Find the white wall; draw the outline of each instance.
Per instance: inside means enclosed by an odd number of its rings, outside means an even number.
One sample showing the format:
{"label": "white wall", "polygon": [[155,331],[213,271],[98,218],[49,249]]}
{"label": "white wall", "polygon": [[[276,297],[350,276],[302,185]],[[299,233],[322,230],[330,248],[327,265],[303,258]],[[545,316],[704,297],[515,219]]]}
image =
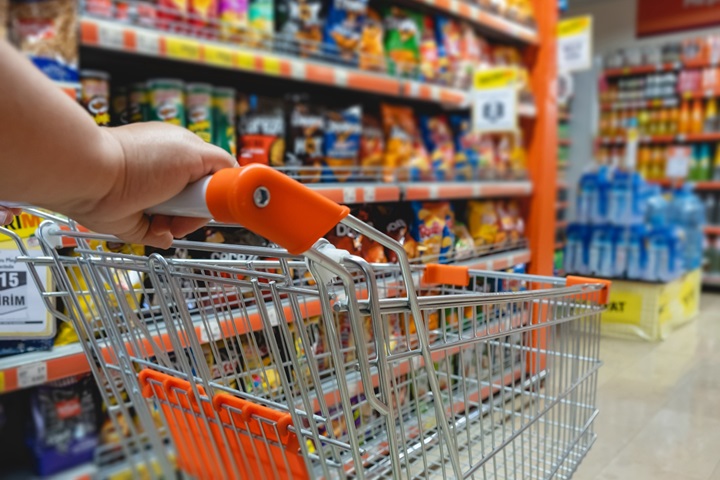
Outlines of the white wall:
{"label": "white wall", "polygon": [[646,37],[638,40],[635,36],[636,12],[636,0],[569,0],[570,7],[563,17],[591,14],[594,19],[594,48],[596,53],[602,54],[631,46],[640,46],[665,43],[674,40],[680,40],[693,36],[699,36],[705,33],[718,33],[719,27],[685,31],[671,34]]}

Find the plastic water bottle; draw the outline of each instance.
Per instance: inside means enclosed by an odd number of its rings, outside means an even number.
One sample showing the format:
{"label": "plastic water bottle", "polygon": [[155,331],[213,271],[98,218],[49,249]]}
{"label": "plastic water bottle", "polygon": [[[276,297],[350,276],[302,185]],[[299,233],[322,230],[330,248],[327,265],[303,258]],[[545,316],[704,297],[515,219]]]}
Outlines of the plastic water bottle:
{"label": "plastic water bottle", "polygon": [[567,273],[584,274],[588,274],[587,265],[587,256],[586,239],[588,226],[571,223],[568,227],[567,234],[567,241],[565,251],[565,269]]}
{"label": "plastic water bottle", "polygon": [[630,228],[628,237],[627,258],[627,278],[638,280],[645,278],[646,258],[646,250],[645,245],[646,233],[646,229],[644,225],[637,225]]}
{"label": "plastic water bottle", "polygon": [[583,174],[580,179],[579,184],[577,200],[577,208],[576,217],[579,223],[588,224],[592,222],[592,217],[598,197],[597,173],[594,169]]}
{"label": "plastic water bottle", "polygon": [[614,229],[610,225],[594,226],[590,241],[588,268],[590,274],[602,277],[612,277],[614,273],[613,242]]}
{"label": "plastic water bottle", "polygon": [[683,260],[683,265],[686,270],[692,270],[700,267],[702,260],[702,248],[704,237],[703,229],[705,222],[705,204],[693,193],[691,185],[685,185],[676,191],[668,211],[668,218],[671,224],[682,229],[681,235],[685,237],[680,254]]}
{"label": "plastic water bottle", "polygon": [[627,275],[628,265],[628,254],[630,243],[630,229],[626,227],[615,227],[613,235],[614,239],[614,253],[615,263],[613,277],[619,278],[623,278]]}

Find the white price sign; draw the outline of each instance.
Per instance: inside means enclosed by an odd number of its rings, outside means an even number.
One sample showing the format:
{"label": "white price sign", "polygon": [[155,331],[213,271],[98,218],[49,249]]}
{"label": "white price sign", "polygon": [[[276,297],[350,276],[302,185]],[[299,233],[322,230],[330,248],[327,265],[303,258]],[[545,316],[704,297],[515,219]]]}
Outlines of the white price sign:
{"label": "white price sign", "polygon": [[[15,338],[19,339],[42,338],[48,338],[54,335],[54,321],[47,311],[27,264],[15,260],[19,253],[12,242],[1,242],[0,247],[0,338]],[[40,279],[45,282],[47,275],[47,267],[36,267]],[[40,251],[31,251],[31,254],[38,255]]]}
{"label": "white price sign", "polygon": [[559,22],[557,27],[558,33],[558,72],[572,72],[591,69],[592,65],[592,16],[583,16],[563,20]]}
{"label": "white price sign", "polygon": [[25,388],[46,383],[48,378],[47,369],[47,364],[44,362],[37,363],[20,366],[17,369],[17,383],[19,388]]}
{"label": "white price sign", "polygon": [[672,146],[667,148],[667,157],[665,169],[666,178],[687,178],[689,170],[692,154],[692,149],[688,146]]}
{"label": "white price sign", "polygon": [[518,98],[517,71],[513,68],[497,68],[486,70],[475,71],[472,94],[472,114],[473,130],[479,132],[505,132],[517,130],[518,110]]}

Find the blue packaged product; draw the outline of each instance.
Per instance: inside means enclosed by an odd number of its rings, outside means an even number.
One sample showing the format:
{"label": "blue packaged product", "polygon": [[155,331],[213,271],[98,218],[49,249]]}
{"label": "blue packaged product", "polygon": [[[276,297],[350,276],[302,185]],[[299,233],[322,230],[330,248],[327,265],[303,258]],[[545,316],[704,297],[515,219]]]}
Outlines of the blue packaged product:
{"label": "blue packaged product", "polygon": [[591,203],[592,210],[590,216],[590,222],[594,224],[601,224],[608,221],[608,200],[611,181],[610,181],[613,171],[610,167],[604,166],[600,166],[597,171],[596,177],[597,187],[594,200]]}
{"label": "blue packaged product", "polygon": [[326,182],[344,182],[350,179],[359,162],[359,156],[362,126],[362,109],[360,105],[338,110],[325,110],[325,123],[324,140],[325,154],[322,163],[323,167],[322,180]]}
{"label": "blue packaged product", "polygon": [[565,269],[567,273],[584,274],[588,274],[587,253],[587,237],[588,227],[573,223],[568,226],[567,233],[567,239],[565,251]]}
{"label": "blue packaged product", "polygon": [[34,457],[36,470],[41,475],[49,475],[74,466],[92,461],[95,450],[99,444],[98,423],[100,413],[94,397],[95,382],[90,375],[62,380],[37,387],[30,395],[30,407],[32,411],[32,424],[27,441]]}
{"label": "blue packaged product", "polygon": [[583,174],[580,179],[577,197],[577,206],[576,217],[579,222],[584,224],[588,224],[592,222],[592,212],[594,211],[597,200],[597,175],[595,171],[590,171]]}
{"label": "blue packaged product", "polygon": [[594,227],[590,236],[588,263],[588,270],[590,274],[602,277],[612,277],[614,273],[613,240],[614,229],[608,225]]}
{"label": "blue packaged product", "polygon": [[607,220],[617,225],[630,225],[639,221],[641,217],[641,177],[635,172],[630,172],[623,170],[616,170],[608,191]]}
{"label": "blue packaged product", "polygon": [[646,258],[646,228],[642,225],[636,225],[629,229],[628,242],[626,256],[626,274],[629,279],[639,280],[645,278]]}
{"label": "blue packaged product", "polygon": [[479,147],[479,135],[472,132],[470,117],[466,114],[455,114],[450,116],[450,124],[452,128],[456,155],[454,165],[455,175],[457,180],[472,180],[477,178],[480,166],[489,163],[489,159],[481,159],[482,152]]}
{"label": "blue packaged product", "polygon": [[324,40],[325,47],[332,58],[339,58],[342,62],[354,65],[358,60],[358,55],[364,21],[367,14],[368,0],[331,0],[327,19],[324,30]]}
{"label": "blue packaged product", "polygon": [[695,269],[700,267],[702,262],[702,246],[705,235],[703,229],[705,222],[706,213],[704,203],[692,192],[692,186],[686,185],[675,192],[668,210],[668,219],[670,224],[682,228],[685,236],[681,254],[685,269],[690,270]]}
{"label": "blue packaged product", "polygon": [[455,148],[451,129],[445,116],[441,115],[432,116],[424,115],[420,117],[420,127],[422,138],[431,160],[431,165],[435,179],[440,180],[452,180],[455,161]]}
{"label": "blue packaged product", "polygon": [[628,253],[630,242],[630,235],[631,237],[630,229],[626,227],[615,227],[614,232],[614,254],[615,262],[613,274],[613,277],[619,278],[623,278],[627,275],[628,263]]}

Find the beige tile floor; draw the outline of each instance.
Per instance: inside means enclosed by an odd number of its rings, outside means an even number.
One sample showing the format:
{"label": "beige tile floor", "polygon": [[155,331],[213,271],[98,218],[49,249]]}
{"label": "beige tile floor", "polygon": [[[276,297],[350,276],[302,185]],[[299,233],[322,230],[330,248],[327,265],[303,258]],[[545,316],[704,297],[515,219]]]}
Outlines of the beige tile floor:
{"label": "beige tile floor", "polygon": [[676,330],[664,342],[652,343],[601,338],[601,355],[604,365],[600,370],[598,385],[598,404],[600,413],[596,421],[597,441],[574,475],[573,480],[653,479],[700,480],[720,480],[720,294],[704,294],[701,303],[701,313],[695,321]]}

